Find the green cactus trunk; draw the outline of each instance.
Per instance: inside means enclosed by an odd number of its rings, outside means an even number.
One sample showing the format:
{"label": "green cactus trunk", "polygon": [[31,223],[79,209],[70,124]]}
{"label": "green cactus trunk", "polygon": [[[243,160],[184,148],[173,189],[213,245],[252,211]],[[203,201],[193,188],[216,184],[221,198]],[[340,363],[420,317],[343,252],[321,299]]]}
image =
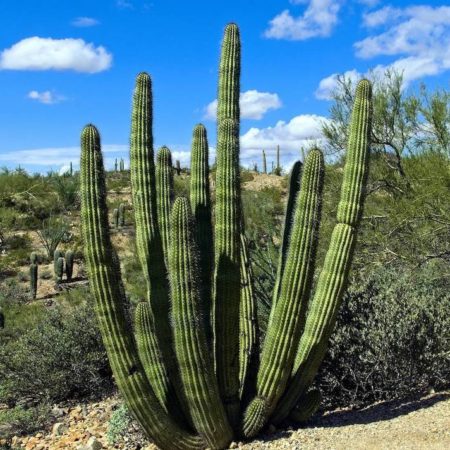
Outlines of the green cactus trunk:
{"label": "green cactus trunk", "polygon": [[297,201],[292,229],[292,233],[281,283],[279,298],[271,312],[268,328],[261,357],[261,363],[257,378],[257,392],[255,398],[249,405],[243,418],[243,432],[245,436],[250,437],[255,436],[266,423],[277,402],[283,393],[291,371],[307,308],[309,292],[312,280],[317,242],[318,226],[320,219],[324,167],[323,154],[316,149],[310,152],[305,163],[300,192]]}
{"label": "green cactus trunk", "polygon": [[37,253],[35,252],[31,252],[30,257],[30,263],[33,264],[38,264],[39,257]]}
{"label": "green cactus trunk", "polygon": [[351,264],[356,238],[356,232],[362,213],[366,182],[368,174],[370,136],[372,111],[371,86],[366,79],[358,83],[351,119],[348,149],[340,200],[337,213],[337,224],[333,231],[330,244],[318,282],[315,294],[310,305],[304,333],[301,339],[288,387],[273,418],[274,423],[279,423],[286,418],[312,382],[325,355],[327,344],[335,323],[337,314],[346,285]]}
{"label": "green cactus trunk", "polygon": [[66,252],[65,259],[66,274],[67,280],[68,281],[70,282],[72,280],[74,263],[74,252],[70,250]]}
{"label": "green cactus trunk", "polygon": [[118,161],[116,157],[115,162],[115,172],[118,172]]}
{"label": "green cactus trunk", "polygon": [[38,266],[35,262],[30,265],[30,291],[31,297],[32,299],[36,299],[37,294],[38,274]]}
{"label": "green cactus trunk", "polygon": [[281,146],[277,145],[276,156],[276,175],[280,176],[281,174],[280,156],[280,147]]}
{"label": "green cactus trunk", "polygon": [[106,199],[106,188],[99,134],[94,126],[88,125],[83,131],[81,141],[81,174],[80,178],[82,213],[82,231],[87,267],[90,278],[95,310],[103,340],[114,375],[115,380],[132,413],[155,443],[163,449],[170,450],[174,449],[187,450],[205,448],[200,439],[185,432],[169,417],[160,405],[145,375],[127,319],[126,300],[120,274],[120,266],[113,249],[108,231],[108,221]]}
{"label": "green cactus trunk", "polygon": [[167,261],[170,243],[170,215],[174,194],[172,161],[170,149],[164,146],[159,149],[157,153],[156,174],[157,208],[158,224],[162,239],[163,247],[163,251]]}
{"label": "green cactus trunk", "polygon": [[0,307],[0,329],[4,329],[5,327],[5,316],[3,311]]}
{"label": "green cactus trunk", "polygon": [[57,262],[59,258],[64,256],[63,252],[59,250],[55,250],[53,255],[53,259],[54,271],[56,275],[57,269]]}
{"label": "green cactus trunk", "polygon": [[190,196],[190,202],[196,225],[196,240],[199,251],[199,258],[201,286],[200,286],[206,336],[209,344],[211,342],[212,336],[210,319],[211,313],[211,291],[212,271],[214,260],[212,217],[211,207],[209,175],[208,157],[209,153],[206,129],[202,124],[198,124],[194,129],[192,142],[191,163]]}
{"label": "green cactus trunk", "polygon": [[184,198],[178,198],[174,205],[171,220],[171,240],[178,244],[171,247],[169,262],[172,305],[172,322],[173,326],[175,350],[182,381],[181,387],[187,399],[190,414],[196,429],[204,438],[209,447],[215,449],[225,448],[231,442],[233,434],[227,420],[226,414],[219,395],[217,382],[214,374],[213,363],[206,340],[206,336],[202,321],[203,312],[201,308],[200,291],[198,285],[198,272],[197,249],[194,236],[193,223],[188,200]]}
{"label": "green cactus trunk", "polygon": [[262,153],[262,164],[263,170],[262,168],[262,173],[267,174],[267,163],[265,150],[263,150]]}
{"label": "green cactus trunk", "polygon": [[318,409],[320,405],[321,399],[321,392],[317,389],[313,389],[308,392],[303,396],[300,399],[298,406],[294,408],[289,417],[293,421],[297,423],[303,423],[307,421],[315,414]]}
{"label": "green cactus trunk", "polygon": [[229,24],[225,29],[219,69],[219,85],[217,123],[218,127],[217,154],[215,222],[214,234],[215,243],[214,301],[213,306],[215,367],[219,385],[219,389],[229,420],[233,427],[237,426],[240,414],[239,395],[240,386],[239,379],[239,329],[236,325],[239,321],[240,287],[240,241],[241,211],[239,165],[239,100],[240,78],[240,40],[238,27],[234,24]]}

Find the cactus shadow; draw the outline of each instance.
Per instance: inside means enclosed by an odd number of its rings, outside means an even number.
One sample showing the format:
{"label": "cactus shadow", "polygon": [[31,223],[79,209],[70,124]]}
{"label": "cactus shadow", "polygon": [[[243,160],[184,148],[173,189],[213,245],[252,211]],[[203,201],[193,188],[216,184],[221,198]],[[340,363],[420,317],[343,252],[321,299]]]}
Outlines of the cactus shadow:
{"label": "cactus shadow", "polygon": [[442,401],[450,399],[450,392],[443,392],[424,397],[419,395],[407,399],[387,401],[375,404],[360,410],[338,410],[327,413],[321,416],[314,417],[304,425],[307,427],[312,426],[325,428],[332,427],[341,427],[349,425],[364,424],[369,424],[375,422],[391,420],[408,414],[412,412],[428,408]]}

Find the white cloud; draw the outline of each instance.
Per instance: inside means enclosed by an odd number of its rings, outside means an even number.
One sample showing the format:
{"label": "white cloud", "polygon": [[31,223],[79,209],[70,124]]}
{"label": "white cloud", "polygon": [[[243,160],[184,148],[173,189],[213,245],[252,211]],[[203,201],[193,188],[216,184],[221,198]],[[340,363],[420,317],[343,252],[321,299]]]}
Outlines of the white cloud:
{"label": "white cloud", "polygon": [[[363,75],[370,78],[372,73],[375,77],[382,77],[387,70],[394,70],[403,74],[403,88],[408,87],[411,82],[427,76],[438,75],[450,69],[450,7],[411,6],[403,9],[399,8],[385,7],[364,15],[364,24],[368,29],[382,28],[380,32],[355,43],[356,55],[361,58],[368,59],[383,56],[391,56],[398,57],[394,61],[386,64],[378,64],[370,72]],[[322,99],[329,99],[332,91],[336,86],[337,74],[333,74],[321,80],[315,96]],[[343,74],[355,81],[363,76],[354,68]]]}
{"label": "white cloud", "polygon": [[[333,91],[337,88],[337,79],[339,74],[335,73],[325,78],[320,81],[319,86],[315,92],[316,98],[324,100],[328,100],[331,99]],[[362,76],[357,70],[353,69],[346,72],[342,74],[346,79],[350,79],[353,83],[354,82],[358,81]]]}
{"label": "white cloud", "polygon": [[81,39],[58,39],[35,37],[30,37],[22,40],[0,53],[0,70],[73,70],[79,72],[94,73],[102,71],[110,68],[112,61],[112,55],[102,46],[95,47],[92,43],[87,43]]}
{"label": "white cloud", "polygon": [[325,37],[329,36],[338,22],[338,14],[342,6],[343,0],[311,0],[307,2],[303,0],[295,0],[290,2],[292,3],[309,3],[302,16],[297,17],[293,17],[288,10],[285,10],[273,18],[270,22],[270,26],[265,32],[265,36],[269,38],[296,40],[304,40],[315,37]]}
{"label": "white cloud", "polygon": [[33,90],[28,93],[27,97],[33,100],[35,100],[41,103],[46,104],[53,104],[58,103],[66,99],[65,98],[65,97],[57,94],[51,91],[44,91],[40,92],[35,90]]}
{"label": "white cloud", "polygon": [[357,0],[357,3],[359,3],[369,8],[373,8],[374,7],[380,3],[380,0]]}
{"label": "white cloud", "polygon": [[99,24],[99,21],[93,18],[89,17],[78,17],[71,22],[72,25],[76,27],[91,27]]}
{"label": "white cloud", "polygon": [[[272,109],[277,109],[281,107],[282,103],[279,97],[276,93],[260,92],[256,90],[249,90],[240,94],[240,108],[241,118],[246,119],[253,119],[258,120],[262,118],[266,112]],[[217,110],[217,99],[207,105],[205,109],[205,118],[212,120],[216,120]]]}
{"label": "white cloud", "polygon": [[133,3],[131,1],[125,0],[117,0],[116,3],[117,7],[121,8],[122,9],[133,9],[134,7]]}

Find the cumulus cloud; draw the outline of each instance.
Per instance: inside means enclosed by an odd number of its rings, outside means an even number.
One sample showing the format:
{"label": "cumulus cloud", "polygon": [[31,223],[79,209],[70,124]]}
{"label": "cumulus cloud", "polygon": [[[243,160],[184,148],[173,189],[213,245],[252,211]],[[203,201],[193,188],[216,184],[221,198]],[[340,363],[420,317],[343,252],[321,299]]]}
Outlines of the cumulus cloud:
{"label": "cumulus cloud", "polygon": [[78,17],[71,22],[72,25],[76,27],[91,27],[99,24],[99,21],[93,18],[89,17]]}
{"label": "cumulus cloud", "polygon": [[110,68],[112,61],[112,55],[102,46],[95,47],[92,43],[87,43],[81,39],[58,39],[35,37],[30,37],[22,40],[0,53],[0,70],[73,70],[79,72],[94,73],[102,71]]}
{"label": "cumulus cloud", "polygon": [[58,103],[66,99],[65,98],[65,97],[57,94],[51,91],[44,91],[40,92],[35,90],[33,90],[28,93],[27,97],[30,99],[35,100],[41,103],[46,104],[53,104]]}
{"label": "cumulus cloud", "polygon": [[[240,94],[240,106],[241,118],[246,119],[253,119],[257,120],[262,119],[265,113],[272,109],[277,109],[281,107],[282,103],[279,97],[276,93],[260,92],[256,90],[250,90]],[[217,113],[217,99],[207,105],[205,109],[205,119],[215,120]]]}
{"label": "cumulus cloud", "polygon": [[338,22],[338,15],[344,0],[312,0],[308,1],[300,0],[295,0],[290,2],[295,4],[304,3],[309,3],[302,15],[298,17],[293,17],[288,10],[285,10],[273,18],[270,22],[269,28],[265,32],[266,38],[297,40],[304,40],[315,37],[325,37],[329,36]]}
{"label": "cumulus cloud", "polygon": [[[404,8],[394,8],[387,6],[365,14],[363,21],[364,25],[370,30],[381,29],[378,33],[359,41],[354,44],[357,57],[365,59],[370,59],[383,56],[392,56],[398,58],[390,63],[376,65],[369,73],[361,74],[355,69],[347,71],[344,75],[355,81],[363,76],[369,76],[382,77],[387,70],[393,70],[403,74],[403,88],[407,87],[414,81],[427,76],[438,75],[450,69],[450,7],[415,6]],[[331,93],[336,86],[337,74],[333,74],[321,80],[316,91],[316,97],[323,99],[329,99]]]}
{"label": "cumulus cloud", "polygon": [[293,117],[289,122],[283,121],[278,121],[273,127],[259,128],[253,127],[241,136],[240,142],[241,146],[241,163],[245,165],[249,165],[260,160],[261,156],[261,150],[265,149],[269,159],[275,158],[276,148],[279,144],[281,151],[282,159],[282,163],[285,167],[289,167],[296,160],[300,159],[300,152],[301,148],[308,148],[314,144],[320,145],[323,141],[322,128],[322,124],[328,120],[322,116],[305,114]]}

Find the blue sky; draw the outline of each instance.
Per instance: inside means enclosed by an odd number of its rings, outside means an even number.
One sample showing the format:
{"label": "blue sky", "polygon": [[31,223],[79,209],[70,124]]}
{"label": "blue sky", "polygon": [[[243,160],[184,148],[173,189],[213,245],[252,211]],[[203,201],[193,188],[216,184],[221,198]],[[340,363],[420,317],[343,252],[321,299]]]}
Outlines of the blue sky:
{"label": "blue sky", "polygon": [[287,166],[298,157],[301,146],[320,139],[320,122],[326,119],[330,103],[327,99],[337,73],[345,73],[355,79],[373,68],[381,73],[388,66],[404,71],[406,88],[413,88],[422,80],[432,87],[449,87],[450,61],[450,9],[443,1],[311,0],[220,0],[212,1],[128,0],[67,1],[55,0],[4,0],[0,20],[0,165],[15,168],[18,164],[31,171],[59,170],[71,161],[78,166],[80,130],[88,121],[96,124],[101,131],[107,164],[112,165],[115,156],[128,158],[131,99],[135,76],[140,70],[152,74],[154,91],[154,129],[155,147],[168,144],[177,158],[187,165],[192,128],[198,121],[207,125],[211,147],[215,144],[214,100],[216,95],[218,59],[223,28],[230,20],[238,23],[241,29],[242,53],[241,103],[242,115],[241,154],[244,165],[259,161],[262,147],[272,156],[278,143],[281,147],[283,163]]}

